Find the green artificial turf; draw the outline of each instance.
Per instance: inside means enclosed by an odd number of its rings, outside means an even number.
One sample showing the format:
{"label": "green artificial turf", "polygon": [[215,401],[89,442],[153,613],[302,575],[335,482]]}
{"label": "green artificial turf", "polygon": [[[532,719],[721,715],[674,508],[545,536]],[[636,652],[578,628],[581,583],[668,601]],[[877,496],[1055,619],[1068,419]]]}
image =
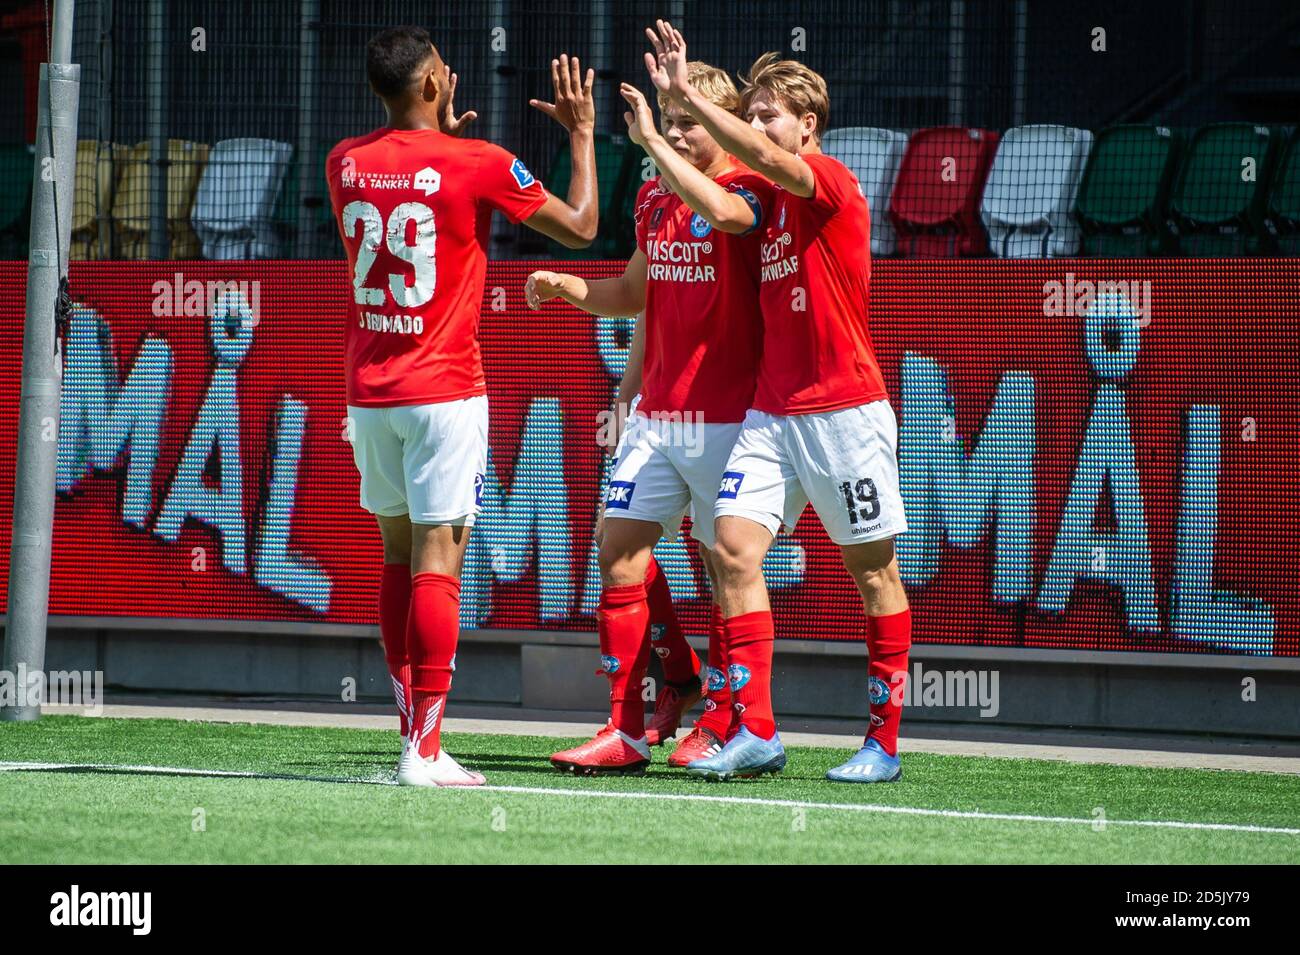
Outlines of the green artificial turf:
{"label": "green artificial turf", "polygon": [[[572,741],[540,737],[445,733],[445,744],[463,763],[485,772],[492,786],[555,790],[546,793],[411,789],[392,785],[397,735],[382,731],[174,721],[47,717],[36,723],[0,723],[0,762],[87,764],[83,768],[0,771],[0,862],[305,862],[320,863],[575,862],[859,862],[1300,863],[1300,834],[1124,826],[1119,820],[1166,820],[1300,829],[1300,788],[1293,777],[1276,774],[1088,765],[1036,760],[905,754],[903,781],[888,785],[837,785],[821,778],[847,751],[794,747],[784,774],[761,780],[711,785],[666,768],[664,748],[646,777],[586,779],[560,775],[546,758]],[[1089,824],[852,811],[846,804],[1085,819]],[[217,778],[158,771],[96,768],[111,764],[250,772],[279,778]],[[644,794],[654,798],[594,798],[590,792]],[[722,797],[753,802],[680,800],[671,795]],[[769,805],[758,799],[827,805]]]}

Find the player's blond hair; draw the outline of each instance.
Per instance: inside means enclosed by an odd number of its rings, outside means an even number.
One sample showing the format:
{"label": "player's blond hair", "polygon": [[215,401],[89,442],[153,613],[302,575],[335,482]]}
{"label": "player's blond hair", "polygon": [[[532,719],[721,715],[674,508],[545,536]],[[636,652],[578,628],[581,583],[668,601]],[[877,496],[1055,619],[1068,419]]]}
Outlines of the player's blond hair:
{"label": "player's blond hair", "polygon": [[829,97],[826,83],[822,76],[804,64],[791,60],[783,60],[778,52],[768,52],[759,57],[741,78],[740,109],[742,118],[759,91],[767,91],[799,118],[811,112],[816,120],[814,137],[818,142],[828,126]]}
{"label": "player's blond hair", "polygon": [[[731,78],[726,72],[703,61],[691,61],[687,64],[688,82],[707,99],[714,104],[734,114],[739,114],[741,99],[740,94]],[[668,102],[668,95],[661,90],[657,96],[657,102],[661,113]]]}

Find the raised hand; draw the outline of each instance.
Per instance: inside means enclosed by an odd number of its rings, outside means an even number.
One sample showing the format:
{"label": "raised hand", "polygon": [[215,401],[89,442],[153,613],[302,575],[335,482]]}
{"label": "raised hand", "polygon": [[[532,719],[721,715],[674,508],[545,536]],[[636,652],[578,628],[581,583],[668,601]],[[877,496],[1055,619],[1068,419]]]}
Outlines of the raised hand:
{"label": "raised hand", "polygon": [[477,118],[478,114],[471,110],[457,117],[454,112],[454,96],[458,81],[458,75],[450,71],[450,66],[444,66],[445,74],[450,91],[441,119],[442,132],[455,136],[461,135],[468,126]]}
{"label": "raised hand", "polygon": [[578,58],[562,53],[559,58],[551,60],[551,70],[555,101],[550,103],[536,99],[530,99],[530,104],[555,120],[571,132],[580,128],[594,129],[595,116],[594,98],[592,92],[594,80],[594,70],[588,69],[584,80]]}
{"label": "raised hand", "polygon": [[526,304],[533,310],[538,310],[542,303],[558,296],[563,283],[562,275],[549,271],[534,271],[526,280],[524,292]]}
{"label": "raised hand", "polygon": [[667,21],[660,19],[656,21],[656,28],[646,28],[645,32],[654,50],[645,54],[645,63],[650,77],[656,88],[676,99],[684,97],[689,89],[687,52],[684,37]]}
{"label": "raised hand", "polygon": [[660,135],[653,114],[644,96],[639,89],[624,82],[620,86],[620,93],[631,108],[630,112],[624,112],[624,119],[627,124],[629,137],[640,146]]}

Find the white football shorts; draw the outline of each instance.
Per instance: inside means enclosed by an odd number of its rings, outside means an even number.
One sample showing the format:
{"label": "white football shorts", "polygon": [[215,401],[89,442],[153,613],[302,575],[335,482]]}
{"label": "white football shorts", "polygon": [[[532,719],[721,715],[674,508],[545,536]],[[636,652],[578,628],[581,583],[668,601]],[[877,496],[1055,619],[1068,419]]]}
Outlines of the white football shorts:
{"label": "white football shorts", "polygon": [[897,422],[888,400],[878,401],[825,413],[779,416],[751,409],[747,414],[734,449],[724,469],[714,509],[715,516],[743,516],[763,525],[775,536],[783,525],[792,531],[810,501],[831,540],[842,546],[891,538],[904,532],[907,526],[899,486],[897,455]]}
{"label": "white football shorts", "polygon": [[482,395],[452,401],[379,408],[348,406],[355,464],[361,474],[360,501],[362,508],[378,516],[393,517],[409,514],[412,524],[472,525],[480,507],[488,445],[488,399]]}

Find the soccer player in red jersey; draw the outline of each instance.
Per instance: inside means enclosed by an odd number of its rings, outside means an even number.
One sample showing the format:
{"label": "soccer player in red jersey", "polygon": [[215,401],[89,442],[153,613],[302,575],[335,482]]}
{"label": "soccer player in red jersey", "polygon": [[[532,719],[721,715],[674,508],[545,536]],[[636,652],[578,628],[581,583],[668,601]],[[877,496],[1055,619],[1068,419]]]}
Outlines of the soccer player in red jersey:
{"label": "soccer player in red jersey", "polygon": [[[551,756],[556,767],[580,773],[638,773],[650,762],[640,690],[651,648],[645,577],[653,546],[664,536],[673,536],[688,509],[696,516],[692,531],[710,575],[714,525],[710,519],[721,473],[752,399],[760,344],[757,235],[765,214],[753,190],[768,185],[725,153],[683,110],[663,102],[661,133],[643,96],[633,87],[623,84],[630,136],[653,158],[661,174],[643,185],[636,202],[637,249],[620,278],[590,281],[571,275],[540,271],[529,277],[526,293],[530,306],[557,297],[594,314],[626,315],[645,310],[645,354],[639,406],[629,421],[607,491],[599,559],[604,587],[598,615],[603,670],[611,682],[611,722],[592,741]],[[704,716],[668,760],[681,766],[702,754],[720,750],[730,727],[719,613],[710,642],[709,698]],[[727,74],[701,62],[684,68],[719,111],[738,108],[739,96]]]}
{"label": "soccer player in red jersey", "polygon": [[763,351],[754,402],[728,461],[717,498],[715,563],[730,663],[731,691],[741,714],[741,728],[719,754],[690,764],[688,771],[713,778],[753,775],[785,761],[770,700],[774,626],[760,565],[780,526],[793,527],[810,501],[861,592],[868,625],[870,728],[861,750],[827,777],[842,782],[887,782],[900,778],[897,739],[911,633],[910,611],[894,554],[893,538],[906,530],[896,456],[897,426],[867,328],[870,263],[870,213],[853,174],[819,149],[830,105],[824,79],[804,65],[768,53],[751,67],[742,90],[743,119],[718,107],[691,85],[683,35],[661,19],[647,34],[654,47],[645,60],[655,86],[694,117],[727,151],[774,183],[761,241],[761,301],[764,330]]}
{"label": "soccer player in red jersey", "polygon": [[326,173],[332,206],[346,250],[353,285],[345,352],[348,430],[360,476],[360,505],[377,517],[385,559],[378,600],[380,627],[401,721],[403,744],[397,782],[419,786],[482,785],[483,777],[460,766],[440,745],[440,727],[452,678],[459,628],[459,579],[468,535],[478,509],[487,452],[488,408],[477,331],[486,273],[486,252],[493,209],[576,249],[590,244],[598,230],[591,70],[584,79],[578,61],[563,55],[551,64],[555,103],[531,102],[568,129],[574,162],[567,202],[547,193],[519,159],[494,144],[459,137],[475,114],[454,115],[455,79],[423,28],[397,27],[378,33],[367,45],[367,78],[388,114],[386,126],[339,143],[328,155]]}

